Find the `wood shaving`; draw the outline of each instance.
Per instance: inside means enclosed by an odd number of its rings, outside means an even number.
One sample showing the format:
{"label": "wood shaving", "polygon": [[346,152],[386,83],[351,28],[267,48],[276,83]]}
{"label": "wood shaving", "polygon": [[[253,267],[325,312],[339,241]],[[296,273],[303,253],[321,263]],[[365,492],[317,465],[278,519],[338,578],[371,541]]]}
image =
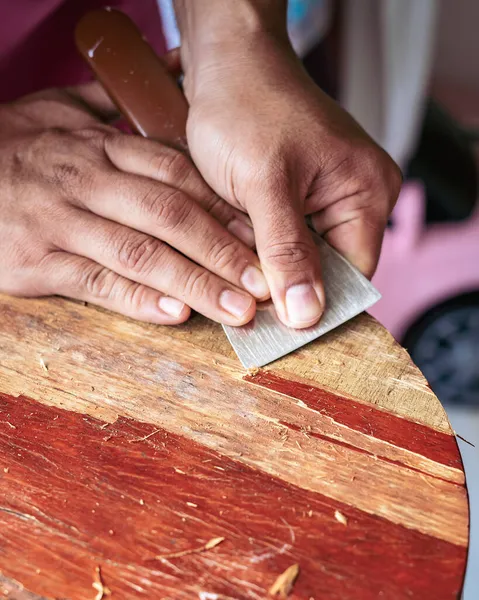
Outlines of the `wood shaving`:
{"label": "wood shaving", "polygon": [[314,516],[313,515],[313,510],[309,510],[308,515],[310,517]]}
{"label": "wood shaving", "polygon": [[3,469],[4,473],[8,474],[9,472],[9,467],[6,467]]}
{"label": "wood shaving", "polygon": [[254,378],[260,371],[260,368],[258,367],[251,367],[249,368],[248,368],[246,373],[248,377],[249,376]]}
{"label": "wood shaving", "polygon": [[8,421],[6,421],[7,425],[9,425],[10,428],[16,429],[16,426],[11,423]]}
{"label": "wood shaving", "polygon": [[45,372],[48,372],[48,365],[47,365],[42,357],[40,357],[39,361],[42,368]]}
{"label": "wood shaving", "polygon": [[147,440],[149,438],[157,433],[161,431],[161,429],[156,429],[147,435],[140,438],[132,439],[134,440],[129,440],[129,443],[136,443]]}
{"label": "wood shaving", "polygon": [[95,580],[91,586],[97,591],[96,597],[95,595],[95,600],[103,600],[107,596],[111,595],[111,592],[108,587],[106,587],[103,581],[100,565],[95,568],[94,576]]}
{"label": "wood shaving", "polygon": [[297,578],[299,574],[300,569],[298,564],[294,564],[287,568],[276,580],[269,590],[269,594],[272,596],[278,596],[282,599],[286,599],[292,591]]}
{"label": "wood shaving", "polygon": [[198,505],[192,502],[187,501],[186,503],[187,505],[188,506],[196,508],[198,507]]}
{"label": "wood shaving", "polygon": [[145,504],[143,499],[140,499],[139,501],[140,505],[144,505]]}
{"label": "wood shaving", "polygon": [[217,537],[208,541],[207,543],[200,547],[177,552],[163,555],[158,555],[154,558],[161,559],[167,559],[176,558],[193,554],[201,553],[212,549],[222,543],[226,539],[223,537]]}
{"label": "wood shaving", "polygon": [[102,430],[109,426],[111,424],[107,422],[105,423],[99,427],[101,428],[99,429],[103,429]]}
{"label": "wood shaving", "polygon": [[186,473],[182,470],[176,467],[174,467],[175,472],[180,473],[178,474],[186,475]]}
{"label": "wood shaving", "polygon": [[346,526],[347,526],[348,522],[348,521],[344,514],[343,514],[338,510],[336,510],[334,514],[336,520],[340,523]]}

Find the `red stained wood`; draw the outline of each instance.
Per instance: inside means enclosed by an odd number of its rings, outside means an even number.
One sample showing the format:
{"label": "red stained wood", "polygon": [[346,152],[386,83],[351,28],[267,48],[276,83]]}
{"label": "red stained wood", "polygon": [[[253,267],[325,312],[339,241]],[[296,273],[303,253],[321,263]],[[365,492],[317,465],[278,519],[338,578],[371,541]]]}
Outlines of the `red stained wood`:
{"label": "red stained wood", "polygon": [[368,404],[355,401],[314,386],[284,379],[269,371],[260,370],[256,375],[245,375],[244,379],[258,385],[284,394],[302,401],[309,407],[352,429],[421,455],[443,465],[450,466],[462,469],[461,459],[454,437],[425,426],[376,408]]}
{"label": "red stained wood", "polygon": [[[288,484],[180,436],[160,430],[144,440],[140,439],[156,430],[154,426],[122,418],[112,425],[30,400],[0,395],[0,570],[38,595],[75,600],[93,598],[94,566],[101,565],[104,582],[113,592],[112,598],[131,599],[142,598],[222,600],[262,599],[277,575],[294,563],[300,563],[301,571],[291,599],[300,599],[435,598],[457,598],[462,584],[467,549],[399,526],[312,492]],[[210,551],[161,562],[154,556],[197,547],[220,535],[226,540]],[[311,399],[304,390],[300,391],[313,406],[334,412],[331,397]],[[333,515],[337,509],[347,517],[347,525],[340,524]],[[381,419],[377,413],[368,423]],[[342,415],[340,403],[335,418]]]}

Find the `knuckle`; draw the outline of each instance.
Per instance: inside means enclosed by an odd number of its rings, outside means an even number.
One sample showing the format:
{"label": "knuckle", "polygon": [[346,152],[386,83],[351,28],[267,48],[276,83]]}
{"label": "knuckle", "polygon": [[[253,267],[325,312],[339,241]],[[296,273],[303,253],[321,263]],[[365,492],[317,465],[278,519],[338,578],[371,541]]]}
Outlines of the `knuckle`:
{"label": "knuckle", "polygon": [[224,238],[213,241],[207,254],[207,260],[216,267],[220,269],[226,269],[234,265],[240,255],[238,248],[238,244],[231,240],[225,239]]}
{"label": "knuckle", "polygon": [[314,249],[310,243],[302,241],[282,241],[269,245],[266,249],[264,253],[265,260],[273,267],[281,271],[296,271],[299,269],[306,269],[308,265],[314,257]]}
{"label": "knuckle", "polygon": [[157,187],[152,189],[144,195],[140,202],[143,208],[160,226],[164,230],[174,231],[184,228],[192,209],[192,205],[187,200],[184,194],[178,190],[167,188],[167,190],[159,190]]}
{"label": "knuckle", "polygon": [[125,286],[123,294],[123,301],[130,307],[131,311],[135,313],[140,312],[145,305],[147,301],[148,289],[143,285],[139,284],[135,282],[131,282],[130,284]]}
{"label": "knuckle", "polygon": [[212,275],[207,271],[199,268],[191,271],[186,278],[183,287],[183,292],[185,297],[203,298],[208,295],[212,287]]}
{"label": "knuckle", "polygon": [[180,187],[189,176],[193,169],[192,163],[185,154],[172,149],[165,148],[161,153],[155,155],[151,158],[150,165],[151,169],[157,176],[160,179],[167,176],[175,181]]}
{"label": "knuckle", "polygon": [[128,235],[126,239],[120,245],[118,251],[118,259],[120,266],[128,271],[139,273],[145,273],[151,271],[161,258],[161,257],[167,247],[161,242],[148,236],[134,235]]}
{"label": "knuckle", "polygon": [[99,124],[97,126],[93,126],[80,129],[74,132],[75,137],[88,142],[96,147],[101,148],[106,142],[108,137],[118,135],[118,133],[111,133],[111,128],[105,125]]}
{"label": "knuckle", "polygon": [[86,269],[81,275],[81,279],[80,286],[86,291],[89,296],[101,299],[107,299],[112,297],[113,295],[115,284],[118,278],[112,271],[101,265],[93,264]]}

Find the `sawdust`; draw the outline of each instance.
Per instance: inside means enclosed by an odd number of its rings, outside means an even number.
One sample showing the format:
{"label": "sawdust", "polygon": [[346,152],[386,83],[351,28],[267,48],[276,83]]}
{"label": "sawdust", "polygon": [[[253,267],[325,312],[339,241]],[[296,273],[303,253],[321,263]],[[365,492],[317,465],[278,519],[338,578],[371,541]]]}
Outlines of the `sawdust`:
{"label": "sawdust", "polygon": [[137,438],[132,440],[128,440],[129,443],[136,443],[147,440],[149,438],[157,433],[161,431],[161,429],[156,429],[147,435],[140,438]]}
{"label": "sawdust", "polygon": [[161,559],[168,559],[181,557],[189,555],[201,553],[212,549],[222,543],[226,539],[223,537],[217,537],[210,540],[205,544],[203,546],[173,553],[162,555],[158,555],[154,558]]}
{"label": "sawdust", "polygon": [[100,566],[95,567],[94,576],[95,580],[92,585],[92,586],[97,592],[94,600],[103,600],[107,596],[111,595],[111,592],[108,587],[106,587],[103,581],[101,570]]}
{"label": "sawdust", "polygon": [[336,510],[334,514],[336,520],[340,523],[346,526],[347,526],[348,522],[348,521],[344,514],[342,513],[338,510]]}
{"label": "sawdust", "polygon": [[269,595],[274,596],[278,596],[282,599],[286,599],[292,591],[297,578],[299,574],[300,569],[298,564],[294,564],[287,568],[282,574],[278,576],[276,580],[269,590]]}

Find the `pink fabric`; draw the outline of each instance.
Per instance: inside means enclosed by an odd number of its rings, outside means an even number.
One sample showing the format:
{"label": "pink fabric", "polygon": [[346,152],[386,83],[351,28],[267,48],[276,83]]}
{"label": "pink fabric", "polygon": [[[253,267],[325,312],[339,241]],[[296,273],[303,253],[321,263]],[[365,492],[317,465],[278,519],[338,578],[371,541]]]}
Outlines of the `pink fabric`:
{"label": "pink fabric", "polygon": [[74,27],[84,13],[92,9],[108,6],[122,10],[131,17],[158,53],[162,55],[165,51],[165,44],[156,0],[0,0],[0,103],[8,102],[26,94],[49,87],[70,85],[91,80],[92,74],[76,50],[74,43]]}

